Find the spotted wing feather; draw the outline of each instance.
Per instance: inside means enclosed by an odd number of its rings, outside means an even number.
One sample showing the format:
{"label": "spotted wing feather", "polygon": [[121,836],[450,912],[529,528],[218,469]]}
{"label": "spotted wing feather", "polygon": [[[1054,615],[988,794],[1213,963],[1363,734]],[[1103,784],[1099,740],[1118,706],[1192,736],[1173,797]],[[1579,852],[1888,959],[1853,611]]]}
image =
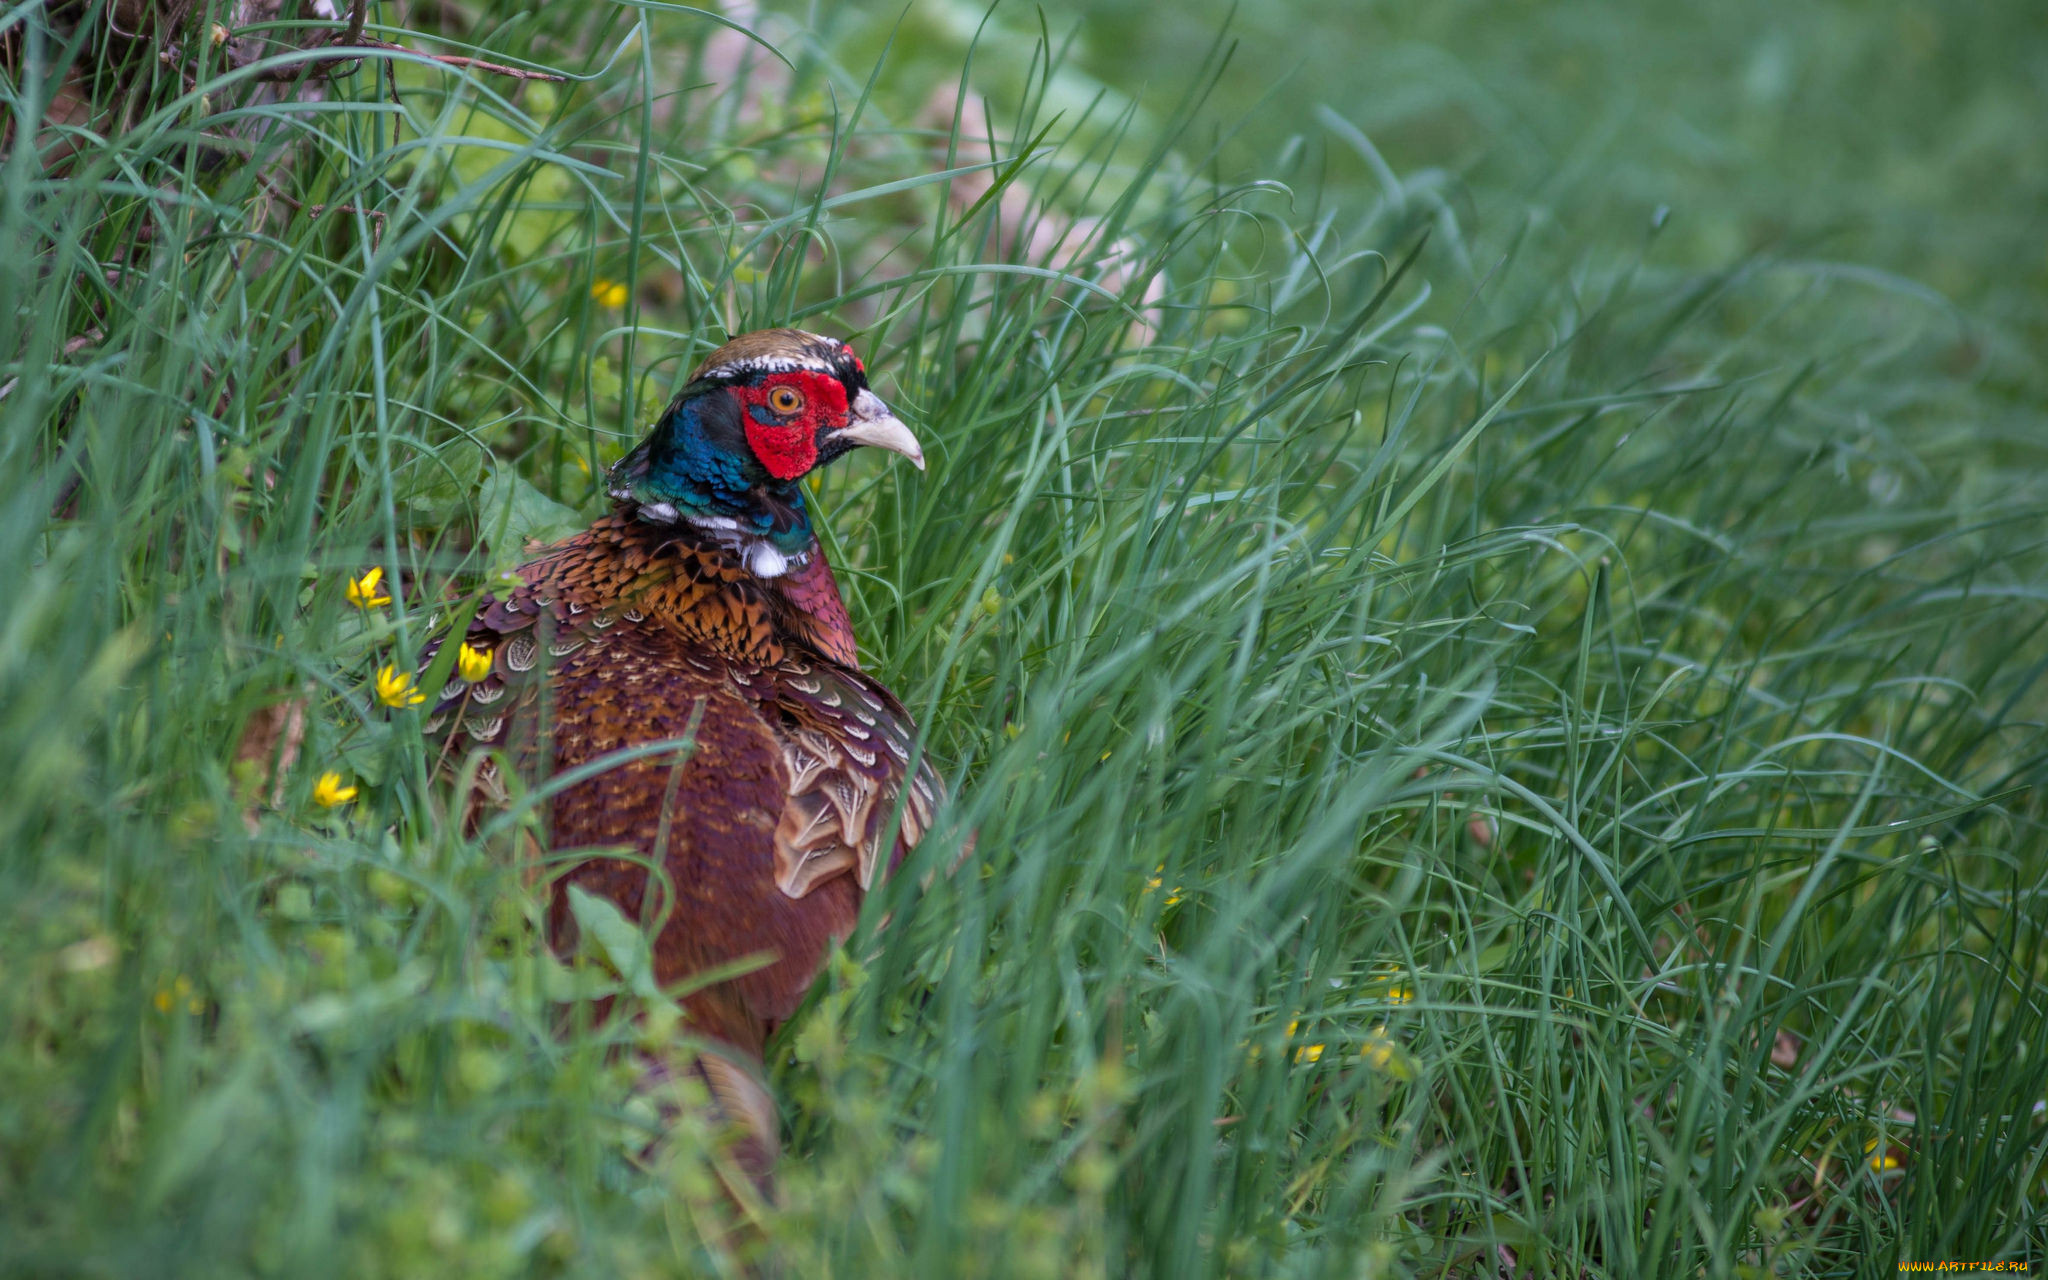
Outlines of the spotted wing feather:
{"label": "spotted wing feather", "polygon": [[[490,672],[474,684],[451,678],[429,722],[445,728],[452,757],[476,747],[505,749],[524,776],[534,777],[543,701],[553,672],[564,662],[581,670],[596,666],[584,646],[610,651],[615,632],[654,628],[683,643],[667,650],[672,683],[695,685],[708,676],[740,696],[737,705],[718,700],[715,713],[728,716],[749,705],[781,748],[785,798],[774,825],[774,884],[795,899],[848,872],[863,891],[900,862],[929,829],[944,789],[927,761],[910,770],[915,735],[910,717],[885,688],[858,670],[844,610],[822,556],[777,594],[767,591],[723,550],[694,544],[618,514],[543,552],[517,572],[521,585],[502,597],[486,597],[467,629],[465,643],[492,656]],[[484,782],[502,799],[502,787],[488,770]]]}
{"label": "spotted wing feather", "polygon": [[[915,736],[908,716],[887,692],[859,671],[793,657],[760,673],[782,745],[788,780],[788,799],[775,830],[776,882],[785,894],[800,898],[825,879],[852,871],[862,889],[871,887],[878,874],[894,868],[930,827],[941,787],[927,762],[910,769]],[[887,839],[892,822],[896,828],[893,842]]]}

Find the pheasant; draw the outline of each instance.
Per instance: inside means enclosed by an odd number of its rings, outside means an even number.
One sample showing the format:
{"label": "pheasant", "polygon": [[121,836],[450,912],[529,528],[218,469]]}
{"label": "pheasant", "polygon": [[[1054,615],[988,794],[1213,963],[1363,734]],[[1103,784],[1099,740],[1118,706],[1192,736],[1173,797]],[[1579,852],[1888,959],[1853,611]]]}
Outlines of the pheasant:
{"label": "pheasant", "polygon": [[[896,697],[860,669],[849,615],[810,522],[802,479],[861,444],[897,452],[923,470],[919,442],[869,388],[864,365],[844,342],[792,329],[768,329],[732,339],[706,359],[660,416],[649,437],[615,464],[607,480],[615,509],[583,532],[539,551],[517,572],[518,588],[482,601],[427,728],[448,733],[452,752],[493,747],[522,772],[566,771],[643,744],[693,736],[694,750],[643,755],[599,772],[552,797],[546,828],[555,851],[628,847],[640,857],[591,856],[558,879],[548,913],[552,945],[573,945],[570,885],[613,901],[629,919],[640,919],[650,890],[649,863],[661,865],[677,896],[651,948],[656,980],[667,990],[697,974],[763,956],[767,963],[684,996],[685,1032],[710,1046],[686,1062],[738,1130],[738,1163],[764,1185],[780,1145],[775,1107],[760,1079],[764,1041],[797,1009],[834,940],[851,932],[866,891],[929,830],[943,791],[929,764],[913,760],[914,725]],[[502,796],[502,781],[487,767],[485,784]]]}

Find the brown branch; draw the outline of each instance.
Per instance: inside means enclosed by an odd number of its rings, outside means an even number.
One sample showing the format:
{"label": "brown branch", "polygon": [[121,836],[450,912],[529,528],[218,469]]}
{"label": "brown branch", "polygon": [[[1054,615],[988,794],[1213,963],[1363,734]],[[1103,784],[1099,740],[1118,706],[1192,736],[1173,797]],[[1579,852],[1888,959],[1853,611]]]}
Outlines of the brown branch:
{"label": "brown branch", "polygon": [[321,58],[316,63],[296,62],[288,66],[271,68],[255,73],[254,79],[265,82],[292,82],[302,78],[328,80],[354,69],[364,51],[378,50],[407,53],[439,64],[461,68],[471,68],[522,81],[534,80],[562,83],[570,78],[565,75],[520,68],[467,56],[422,53],[400,44],[364,38],[348,46],[336,44],[324,49],[312,48],[300,51]]}
{"label": "brown branch", "polygon": [[272,195],[285,202],[312,222],[328,212],[357,213],[372,221],[370,240],[373,251],[378,247],[388,216],[383,211],[352,205],[307,204],[286,193],[267,177],[259,175],[259,183]]}
{"label": "brown branch", "polygon": [[362,51],[375,50],[407,53],[447,66],[474,69],[522,81],[536,80],[560,83],[568,80],[568,76],[514,67],[469,56],[420,53],[404,45],[364,37],[368,5],[367,0],[353,0],[347,31],[329,41],[326,48],[310,46],[300,52],[319,56],[315,62],[296,62],[289,66],[267,69],[255,74],[259,81],[295,81],[301,78],[329,80],[346,72],[353,72]]}
{"label": "brown branch", "polygon": [[353,0],[349,26],[342,44],[355,45],[361,41],[367,18],[368,8],[368,0]]}
{"label": "brown branch", "polygon": [[[344,57],[336,60],[336,64],[295,64],[258,73],[257,79],[264,81],[289,81],[298,79],[301,74],[324,80],[330,79],[342,73],[337,63],[347,61],[349,73],[361,59],[357,57]],[[327,44],[343,48],[358,46],[362,39],[368,16],[368,0],[352,0],[347,29],[337,38],[330,38]],[[314,51],[311,46],[305,52]]]}
{"label": "brown branch", "polygon": [[402,45],[373,40],[362,40],[359,47],[410,53],[437,63],[454,67],[472,68],[519,80],[537,80],[559,83],[566,82],[570,78],[565,75],[519,68],[467,56],[427,54],[416,51]]}
{"label": "brown branch", "polygon": [[[61,357],[68,358],[84,348],[98,344],[105,338],[100,328],[94,327],[67,340],[62,348]],[[0,399],[4,399],[13,392],[21,378],[17,376],[0,385]]]}
{"label": "brown branch", "polygon": [[254,73],[253,79],[265,83],[297,82],[302,79],[310,81],[327,81],[347,72],[353,72],[361,60],[360,52],[336,46],[324,50],[316,46],[296,51],[315,56],[320,60],[310,61],[296,61],[288,65],[264,69]]}

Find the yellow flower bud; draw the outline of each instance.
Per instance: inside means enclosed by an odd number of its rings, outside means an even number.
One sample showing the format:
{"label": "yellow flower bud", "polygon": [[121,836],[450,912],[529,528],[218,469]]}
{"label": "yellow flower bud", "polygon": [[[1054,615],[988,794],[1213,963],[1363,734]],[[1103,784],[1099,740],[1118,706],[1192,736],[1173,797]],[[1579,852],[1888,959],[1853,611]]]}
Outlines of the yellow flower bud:
{"label": "yellow flower bud", "polygon": [[384,570],[380,567],[371,567],[358,578],[351,578],[347,584],[346,592],[348,600],[359,607],[365,608],[389,605],[392,601],[391,596],[380,588]]}
{"label": "yellow flower bud", "polygon": [[474,684],[488,676],[492,668],[492,651],[488,648],[478,649],[464,642],[459,648],[456,665],[460,679]]}
{"label": "yellow flower bud", "polygon": [[411,672],[400,672],[393,664],[385,664],[376,674],[376,692],[378,700],[385,705],[396,708],[415,706],[425,701],[425,695],[415,687]]}
{"label": "yellow flower bud", "polygon": [[352,801],[358,795],[358,788],[353,785],[343,786],[339,772],[329,771],[321,774],[316,783],[313,794],[314,801],[324,808],[334,808]]}

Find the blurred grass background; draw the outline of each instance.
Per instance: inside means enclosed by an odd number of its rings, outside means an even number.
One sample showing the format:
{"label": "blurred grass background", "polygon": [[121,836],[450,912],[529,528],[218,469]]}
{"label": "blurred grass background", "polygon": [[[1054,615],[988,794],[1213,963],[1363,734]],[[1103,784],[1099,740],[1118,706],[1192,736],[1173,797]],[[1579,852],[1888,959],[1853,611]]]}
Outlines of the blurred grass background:
{"label": "blurred grass background", "polygon": [[[731,7],[725,18],[650,1],[582,6],[372,6],[368,35],[395,44],[318,86],[255,80],[336,23],[203,6],[152,29],[143,6],[13,4],[0,12],[9,132],[0,207],[0,594],[0,1272],[24,1275],[1747,1275],[1877,1274],[1905,1259],[2044,1259],[2043,761],[2048,297],[2048,16],[2022,3],[1213,5]],[[920,855],[944,868],[972,829],[974,859],[924,892],[903,876],[774,1055],[788,1141],[780,1206],[739,1228],[692,1133],[652,1165],[617,1044],[638,1031],[577,1016],[615,985],[600,957],[547,957],[515,820],[465,835],[411,716],[372,705],[373,670],[411,662],[440,609],[604,508],[597,477],[722,331],[781,321],[850,335],[928,447],[923,477],[862,457],[823,476],[820,497],[866,654],[926,725],[958,803]],[[343,588],[383,566],[393,603],[362,609]],[[569,77],[526,81],[422,56],[468,56]]]}

